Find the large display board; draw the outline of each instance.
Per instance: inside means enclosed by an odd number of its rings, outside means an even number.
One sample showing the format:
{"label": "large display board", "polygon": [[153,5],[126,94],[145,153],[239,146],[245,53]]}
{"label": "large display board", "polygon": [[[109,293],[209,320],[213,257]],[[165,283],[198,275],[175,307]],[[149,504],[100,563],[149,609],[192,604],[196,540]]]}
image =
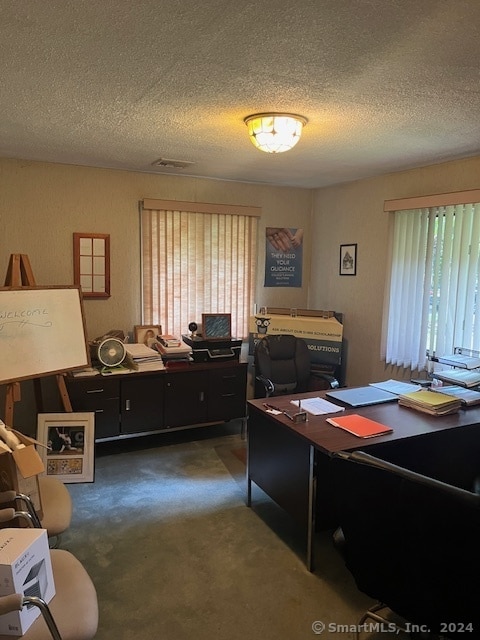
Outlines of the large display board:
{"label": "large display board", "polygon": [[48,375],[85,367],[90,364],[81,294],[79,287],[46,287],[0,288],[0,384]]}
{"label": "large display board", "polygon": [[342,362],[342,351],[343,325],[334,317],[307,317],[267,313],[249,317],[249,354],[253,354],[256,342],[267,335],[277,334],[291,334],[304,339],[310,351],[312,364],[319,363],[337,366]]}

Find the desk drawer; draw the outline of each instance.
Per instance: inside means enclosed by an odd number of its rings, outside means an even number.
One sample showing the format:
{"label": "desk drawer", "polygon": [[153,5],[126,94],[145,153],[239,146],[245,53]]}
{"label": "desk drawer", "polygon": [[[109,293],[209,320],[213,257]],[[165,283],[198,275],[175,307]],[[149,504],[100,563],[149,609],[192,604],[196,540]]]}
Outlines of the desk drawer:
{"label": "desk drawer", "polygon": [[215,371],[209,371],[209,392],[208,396],[209,400],[208,413],[210,420],[229,420],[246,416],[246,367],[238,367],[238,366]]}
{"label": "desk drawer", "polygon": [[99,439],[118,436],[119,432],[120,398],[120,383],[118,380],[106,379],[102,377],[96,377],[93,379],[85,379],[81,380],[75,379],[67,381],[67,387],[73,410],[79,412],[95,412],[95,438]]}

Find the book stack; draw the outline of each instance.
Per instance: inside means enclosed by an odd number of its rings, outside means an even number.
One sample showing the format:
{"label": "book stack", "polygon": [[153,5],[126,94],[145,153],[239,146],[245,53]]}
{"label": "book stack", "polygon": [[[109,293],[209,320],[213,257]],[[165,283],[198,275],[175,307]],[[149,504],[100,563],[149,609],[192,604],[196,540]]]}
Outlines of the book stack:
{"label": "book stack", "polygon": [[424,389],[400,395],[398,400],[398,404],[407,407],[435,416],[439,416],[458,412],[462,404],[459,398],[440,392],[433,392]]}
{"label": "book stack", "polygon": [[434,376],[440,380],[468,388],[472,388],[480,385],[480,373],[478,370],[458,369],[452,369],[454,370],[435,371]]}
{"label": "book stack", "polygon": [[142,343],[127,343],[125,346],[128,360],[135,370],[143,372],[144,371],[153,371],[162,370],[165,368],[162,358],[158,352]]}
{"label": "book stack", "polygon": [[439,363],[445,364],[470,370],[480,368],[480,358],[459,353],[453,354],[444,356],[440,356],[437,358]]}
{"label": "book stack", "polygon": [[162,334],[157,337],[158,342],[167,349],[173,347],[180,347],[182,344],[182,340],[175,336],[168,334]]}
{"label": "book stack", "polygon": [[456,385],[449,386],[445,386],[438,388],[432,386],[429,391],[436,392],[440,392],[460,399],[462,404],[466,406],[472,406],[480,404],[480,391],[475,390]]}
{"label": "book stack", "polygon": [[191,347],[186,344],[178,337],[170,335],[159,335],[155,346],[158,352],[166,363],[171,362],[189,362],[192,360],[191,355],[192,351]]}

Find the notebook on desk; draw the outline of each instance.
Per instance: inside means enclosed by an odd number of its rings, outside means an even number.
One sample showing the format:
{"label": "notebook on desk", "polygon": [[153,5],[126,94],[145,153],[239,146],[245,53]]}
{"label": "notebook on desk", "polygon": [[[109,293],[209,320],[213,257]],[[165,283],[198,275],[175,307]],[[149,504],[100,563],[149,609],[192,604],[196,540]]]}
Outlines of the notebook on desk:
{"label": "notebook on desk", "polygon": [[329,391],[325,394],[330,398],[338,400],[353,407],[359,407],[394,401],[398,399],[397,395],[373,386],[367,386],[363,387],[340,389]]}

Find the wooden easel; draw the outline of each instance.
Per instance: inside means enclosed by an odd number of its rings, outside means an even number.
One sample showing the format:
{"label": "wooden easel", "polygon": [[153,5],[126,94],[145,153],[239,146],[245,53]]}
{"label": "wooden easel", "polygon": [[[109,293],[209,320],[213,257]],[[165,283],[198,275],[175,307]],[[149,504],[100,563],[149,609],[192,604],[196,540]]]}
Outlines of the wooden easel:
{"label": "wooden easel", "polygon": [[[28,256],[25,254],[11,254],[4,285],[6,287],[18,288],[21,287],[35,287],[36,283]],[[5,400],[5,409],[4,418],[5,422],[8,426],[12,426],[13,422],[14,403],[20,401],[21,397],[21,393],[20,382],[12,382],[7,385]],[[56,374],[57,385],[65,412],[72,412],[72,407],[65,383],[64,374]],[[43,412],[43,401],[39,377],[33,379],[36,404],[39,412]]]}

